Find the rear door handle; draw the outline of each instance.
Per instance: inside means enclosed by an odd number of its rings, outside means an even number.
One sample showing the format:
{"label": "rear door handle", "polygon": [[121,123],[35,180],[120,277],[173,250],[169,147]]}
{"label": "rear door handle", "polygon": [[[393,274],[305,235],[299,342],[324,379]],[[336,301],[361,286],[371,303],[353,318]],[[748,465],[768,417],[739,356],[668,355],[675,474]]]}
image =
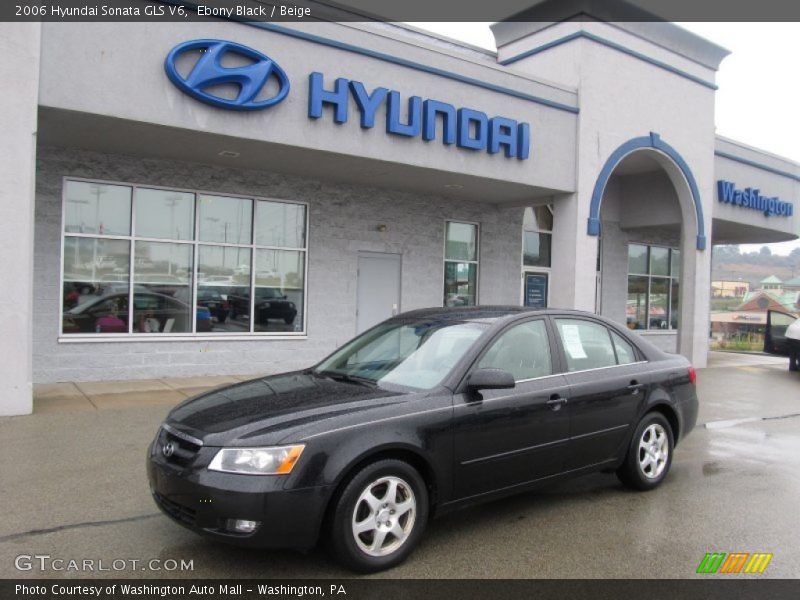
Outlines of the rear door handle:
{"label": "rear door handle", "polygon": [[553,394],[550,398],[546,403],[549,408],[554,411],[557,411],[561,409],[561,406],[567,403],[567,398],[559,396],[558,394]]}
{"label": "rear door handle", "polygon": [[633,395],[638,394],[640,390],[644,387],[644,384],[639,384],[636,380],[632,380],[628,386],[627,387],[628,390],[632,392]]}

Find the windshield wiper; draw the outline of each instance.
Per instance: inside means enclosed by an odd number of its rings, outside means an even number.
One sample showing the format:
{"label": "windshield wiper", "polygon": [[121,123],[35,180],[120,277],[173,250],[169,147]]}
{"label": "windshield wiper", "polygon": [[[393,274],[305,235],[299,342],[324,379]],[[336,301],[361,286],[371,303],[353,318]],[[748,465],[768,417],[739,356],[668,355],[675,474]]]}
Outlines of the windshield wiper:
{"label": "windshield wiper", "polygon": [[367,386],[374,387],[378,384],[374,380],[364,377],[349,374],[332,372],[330,371],[318,371],[317,374],[333,380]]}

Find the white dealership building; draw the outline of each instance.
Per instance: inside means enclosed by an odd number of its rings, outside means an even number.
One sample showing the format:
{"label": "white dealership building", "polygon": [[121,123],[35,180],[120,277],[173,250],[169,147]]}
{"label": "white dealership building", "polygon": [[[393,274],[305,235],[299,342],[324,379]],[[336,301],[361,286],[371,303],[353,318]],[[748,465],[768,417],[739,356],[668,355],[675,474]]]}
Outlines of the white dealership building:
{"label": "white dealership building", "polygon": [[310,365],[363,329],[395,313],[422,307],[494,304],[564,307],[596,312],[633,328],[654,343],[705,366],[708,341],[711,249],[713,244],[778,242],[797,238],[800,164],[714,134],[715,75],[728,51],[671,23],[613,23],[581,19],[537,23],[535,7],[528,22],[500,22],[492,26],[498,49],[494,53],[399,24],[352,22],[245,23],[213,18],[181,23],[5,23],[0,26],[4,91],[1,97],[0,224],[2,295],[0,415],[29,414],[34,383],[276,372]]}

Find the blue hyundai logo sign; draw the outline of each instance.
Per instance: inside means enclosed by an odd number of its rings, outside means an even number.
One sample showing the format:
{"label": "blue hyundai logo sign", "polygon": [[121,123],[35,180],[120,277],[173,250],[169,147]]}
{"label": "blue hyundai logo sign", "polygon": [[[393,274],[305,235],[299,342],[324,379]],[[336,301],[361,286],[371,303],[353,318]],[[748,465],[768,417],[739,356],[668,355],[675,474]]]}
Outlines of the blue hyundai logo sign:
{"label": "blue hyundai logo sign", "polygon": [[[288,95],[290,84],[287,75],[272,59],[253,49],[233,42],[209,39],[186,41],[172,48],[165,61],[165,71],[171,82],[184,92],[198,100],[216,107],[242,111],[263,109],[279,103]],[[176,62],[184,53],[198,51],[200,56],[189,74],[185,78],[177,71]],[[235,84],[239,86],[239,92],[235,99],[227,98],[210,93],[209,89],[218,85]],[[273,96],[265,99],[255,100],[273,75],[278,81],[278,92]],[[249,65],[235,67],[224,67],[221,60],[227,55],[237,55],[252,61]]]}

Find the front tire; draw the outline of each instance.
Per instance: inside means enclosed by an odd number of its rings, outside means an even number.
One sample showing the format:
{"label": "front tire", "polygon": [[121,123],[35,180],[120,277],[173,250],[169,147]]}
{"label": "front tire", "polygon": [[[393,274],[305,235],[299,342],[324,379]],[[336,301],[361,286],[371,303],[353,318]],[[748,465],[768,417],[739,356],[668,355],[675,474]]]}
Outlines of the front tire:
{"label": "front tire", "polygon": [[671,426],[666,418],[661,413],[654,412],[646,414],[637,427],[631,440],[625,460],[617,471],[617,475],[624,485],[637,490],[646,491],[656,488],[664,480],[668,473],[671,465],[674,446],[674,438]]}
{"label": "front tire", "polygon": [[428,518],[428,494],[424,480],[412,466],[400,460],[386,459],[370,464],[359,471],[346,485],[336,501],[332,514],[330,530],[330,545],[334,557],[345,566],[353,570],[366,573],[379,571],[396,566],[408,557],[421,538]]}

